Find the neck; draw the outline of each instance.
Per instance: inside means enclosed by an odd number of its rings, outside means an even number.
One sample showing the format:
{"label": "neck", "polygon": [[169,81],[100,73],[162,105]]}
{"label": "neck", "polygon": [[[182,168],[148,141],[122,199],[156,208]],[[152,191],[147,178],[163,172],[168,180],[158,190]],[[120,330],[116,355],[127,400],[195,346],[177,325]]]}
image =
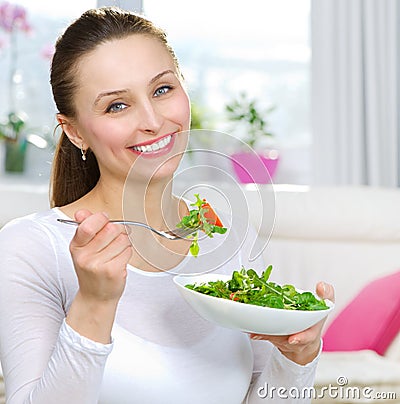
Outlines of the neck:
{"label": "neck", "polygon": [[172,184],[171,177],[167,179],[159,180],[148,183],[130,180],[123,185],[119,184],[115,185],[106,183],[100,179],[96,186],[84,199],[83,203],[89,210],[106,212],[111,219],[122,219],[140,221],[160,229],[174,227],[182,214],[179,210],[179,201],[172,194]]}
{"label": "neck", "polygon": [[177,199],[172,195],[172,182],[170,178],[169,180],[155,181],[146,184],[134,182],[125,184],[123,200],[123,214],[126,219],[135,218],[131,220],[143,221],[156,228],[162,229],[170,227],[174,227],[179,220],[179,204]]}

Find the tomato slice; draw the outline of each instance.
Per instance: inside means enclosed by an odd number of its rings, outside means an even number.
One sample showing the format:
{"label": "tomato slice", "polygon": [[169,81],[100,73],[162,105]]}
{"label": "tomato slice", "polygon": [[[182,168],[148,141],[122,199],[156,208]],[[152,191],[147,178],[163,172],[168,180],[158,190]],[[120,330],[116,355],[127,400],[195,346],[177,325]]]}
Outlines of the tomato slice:
{"label": "tomato slice", "polygon": [[204,214],[204,215],[208,222],[218,227],[223,227],[223,225],[220,219],[208,202],[204,199],[203,198],[203,203],[201,207],[207,210]]}
{"label": "tomato slice", "polygon": [[236,297],[236,293],[232,292],[229,297],[230,300],[236,301],[240,300]]}

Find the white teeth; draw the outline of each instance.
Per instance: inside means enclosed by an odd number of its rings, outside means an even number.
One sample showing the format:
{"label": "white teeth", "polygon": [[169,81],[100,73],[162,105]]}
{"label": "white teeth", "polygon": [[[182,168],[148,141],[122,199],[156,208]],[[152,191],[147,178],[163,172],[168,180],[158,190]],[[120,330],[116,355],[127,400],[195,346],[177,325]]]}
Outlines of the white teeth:
{"label": "white teeth", "polygon": [[132,147],[134,151],[135,150],[143,153],[148,152],[156,151],[163,148],[169,144],[172,138],[171,134],[158,142],[153,143],[153,144],[142,146],[136,146]]}

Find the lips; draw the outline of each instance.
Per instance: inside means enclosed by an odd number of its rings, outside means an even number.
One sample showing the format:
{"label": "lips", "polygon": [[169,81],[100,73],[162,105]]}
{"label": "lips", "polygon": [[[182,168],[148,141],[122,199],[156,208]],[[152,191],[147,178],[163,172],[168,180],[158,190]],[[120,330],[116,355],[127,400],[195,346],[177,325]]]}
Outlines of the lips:
{"label": "lips", "polygon": [[132,146],[131,149],[140,153],[149,153],[157,151],[161,149],[162,149],[170,144],[172,139],[172,135],[169,135],[165,136],[156,142]]}
{"label": "lips", "polygon": [[129,147],[129,149],[138,154],[151,156],[152,155],[157,155],[169,152],[172,147],[173,143],[173,135],[169,134],[156,141],[149,141],[138,144],[134,146]]}

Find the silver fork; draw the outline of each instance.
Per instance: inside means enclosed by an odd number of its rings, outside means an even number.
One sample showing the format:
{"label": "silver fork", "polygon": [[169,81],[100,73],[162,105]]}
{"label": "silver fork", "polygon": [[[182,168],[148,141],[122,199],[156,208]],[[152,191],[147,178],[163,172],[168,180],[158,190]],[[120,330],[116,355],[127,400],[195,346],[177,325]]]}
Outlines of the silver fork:
{"label": "silver fork", "polygon": [[[164,237],[171,240],[183,239],[199,230],[199,227],[191,228],[187,227],[181,228],[177,228],[168,231],[164,231],[158,230],[144,223],[140,222],[124,220],[110,220],[111,223],[120,224],[128,226],[136,226],[143,227],[155,233],[160,236]],[[66,219],[62,219],[58,218],[57,221],[67,224],[76,226],[80,224],[79,222],[72,220]]]}

